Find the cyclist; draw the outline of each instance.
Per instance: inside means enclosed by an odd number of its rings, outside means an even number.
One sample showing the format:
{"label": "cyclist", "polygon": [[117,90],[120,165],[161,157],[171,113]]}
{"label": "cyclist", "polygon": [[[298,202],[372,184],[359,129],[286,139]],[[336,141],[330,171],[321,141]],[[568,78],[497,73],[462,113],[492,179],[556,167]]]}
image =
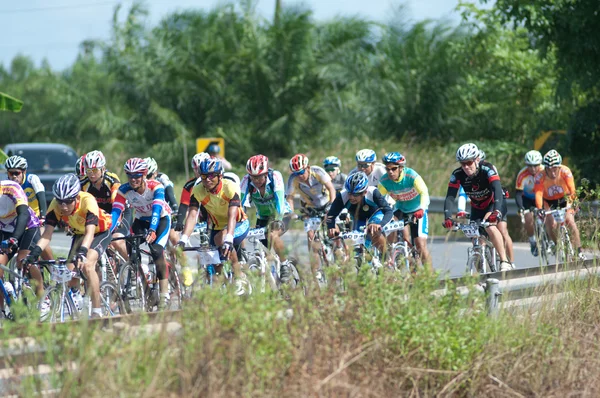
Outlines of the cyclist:
{"label": "cyclist", "polygon": [[340,192],[344,188],[344,184],[347,178],[347,175],[341,172],[341,162],[338,157],[333,156],[329,156],[324,159],[323,163],[323,167],[330,177],[335,188],[336,192]]}
{"label": "cyclist", "polygon": [[[406,160],[404,156],[398,152],[389,152],[382,158],[387,172],[381,178],[378,189],[383,195],[388,194],[391,198],[395,200],[395,210],[394,214],[397,219],[402,219],[406,216],[414,216],[416,223],[410,223],[410,230],[404,229],[404,239],[408,242],[413,238],[424,266],[428,267],[430,271],[433,271],[429,252],[427,247],[428,225],[428,207],[430,202],[429,198],[428,189],[422,177],[414,170],[405,166]],[[391,237],[394,239],[395,235]]]}
{"label": "cyclist", "polygon": [[267,248],[271,244],[281,261],[280,275],[283,282],[289,281],[290,273],[289,264],[286,258],[284,245],[281,236],[288,230],[292,213],[289,205],[285,199],[285,187],[282,175],[279,171],[269,168],[269,161],[266,156],[259,154],[248,159],[246,166],[247,173],[244,177],[241,184],[241,199],[242,207],[249,207],[252,203],[256,209],[256,228],[268,227],[268,238],[261,241]]}
{"label": "cyclist", "polygon": [[356,157],[357,167],[350,171],[349,175],[350,175],[358,171],[362,171],[368,176],[369,180],[369,186],[378,187],[380,179],[386,172],[385,166],[383,164],[376,162],[377,158],[375,151],[368,149],[362,149],[356,153]]}
{"label": "cyclist", "polygon": [[[39,240],[40,236],[39,228],[40,222],[33,210],[28,205],[28,200],[25,192],[17,182],[5,180],[0,182],[0,247],[4,253],[0,253],[0,264],[7,266],[9,261],[14,255],[14,251],[17,250],[17,267],[22,267],[21,260],[27,256]],[[44,288],[42,277],[40,271],[35,267],[30,267],[26,270],[35,282],[36,295],[41,298],[43,294]],[[0,309],[4,309],[4,296],[0,293]],[[4,278],[4,271],[0,269],[0,278]],[[11,318],[10,313],[6,313],[6,318]]]}
{"label": "cyclist", "polygon": [[[516,180],[516,195],[515,200],[521,214],[526,210],[535,208],[535,194],[534,189],[535,181],[535,177],[544,167],[542,164],[543,158],[541,153],[536,150],[531,150],[525,154],[524,162],[526,166],[519,171]],[[533,213],[529,213],[524,216],[525,220],[525,228],[529,239],[531,252],[533,256],[538,256],[538,250],[534,233],[534,220]]]}
{"label": "cyclist", "polygon": [[200,183],[194,186],[190,200],[189,209],[183,233],[188,236],[192,231],[195,224],[200,204],[205,209],[210,220],[210,227],[209,243],[213,246],[221,247],[223,257],[231,260],[233,271],[236,278],[237,295],[245,294],[247,282],[239,264],[236,251],[249,232],[249,222],[246,215],[241,207],[240,192],[240,187],[230,180],[223,178],[223,166],[220,159],[209,157],[201,162],[199,166],[200,178]]}
{"label": "cyclist", "polygon": [[[386,238],[382,231],[382,227],[388,223],[393,217],[393,211],[383,195],[378,189],[369,185],[369,181],[367,175],[362,172],[356,172],[348,177],[344,185],[344,190],[337,194],[336,198],[330,208],[327,215],[327,220],[328,236],[332,238],[340,233],[339,229],[336,225],[335,219],[344,208],[348,209],[348,212],[355,215],[352,228],[354,231],[366,225],[367,235],[372,243],[381,253],[385,253]],[[365,241],[368,248],[369,240]]]}
{"label": "cyclist", "polygon": [[[315,166],[310,166],[308,157],[304,154],[296,154],[290,159],[289,166],[291,175],[287,182],[286,199],[293,213],[294,207],[294,194],[299,194],[301,198],[301,212],[308,215],[314,212],[319,213],[327,213],[332,202],[335,200],[336,192],[330,177],[321,167]],[[307,231],[307,237],[313,273],[316,273],[320,262],[318,254],[320,248],[320,244],[315,244],[314,239],[314,231]]]}
{"label": "cyclist", "polygon": [[[508,231],[506,216],[508,213],[508,207],[507,200],[509,197],[508,191],[502,186],[503,195],[504,199],[500,211],[505,217],[497,223],[498,230],[501,232],[505,244],[505,248],[508,258],[514,260],[514,255],[513,242]],[[462,186],[461,185],[458,195],[457,217],[462,218],[466,216],[466,210],[467,196]],[[486,155],[483,150],[479,150],[479,158],[480,162],[486,159]],[[499,174],[495,166],[491,165],[496,173]]]}
{"label": "cyclist", "polygon": [[[543,209],[550,209],[567,208],[565,219],[566,224],[572,233],[573,246],[577,248],[579,260],[580,259],[585,261],[586,257],[582,250],[579,231],[574,219],[574,210],[571,206],[577,197],[573,176],[571,170],[566,166],[562,164],[562,156],[555,150],[550,150],[544,155],[543,160],[544,169],[536,174],[534,187],[535,197],[535,207],[539,210],[541,218]],[[545,217],[545,222],[550,237],[556,244],[556,223],[553,217]]]}
{"label": "cyclist", "polygon": [[[184,185],[181,194],[176,223],[174,229],[175,231],[179,232],[183,231],[192,193],[193,187],[199,182],[200,174],[199,167],[201,162],[205,159],[210,157],[207,153],[203,152],[194,155],[191,162],[192,170],[193,168],[194,177],[187,181]],[[183,282],[185,286],[191,286],[193,282],[193,277],[192,272],[186,263],[182,268]],[[180,245],[185,246],[189,240],[189,236],[182,233],[179,240]],[[208,219],[205,209],[201,206],[201,219],[206,220]]]}
{"label": "cyclist", "polygon": [[[7,173],[9,179],[19,184],[27,196],[29,207],[34,211],[40,222],[40,227],[42,230],[45,219],[47,210],[47,204],[44,186],[36,174],[27,173],[28,164],[26,159],[20,156],[10,156],[5,162],[5,166]],[[41,255],[46,260],[51,260],[53,256],[51,248],[48,246]]]}
{"label": "cyclist", "polygon": [[75,168],[75,173],[77,177],[81,180],[82,180],[86,177],[85,172],[84,164],[85,154],[84,154],[76,161]]}
{"label": "cyclist", "polygon": [[151,157],[147,157],[144,159],[148,165],[148,174],[146,177],[147,180],[156,180],[160,182],[164,187],[165,191],[165,197],[166,201],[169,205],[175,214],[178,210],[178,206],[176,198],[174,192],[174,184],[166,174],[158,172],[158,167],[157,163],[155,159]]}
{"label": "cyclist", "polygon": [[480,161],[480,155],[479,150],[475,144],[470,143],[462,145],[457,151],[456,159],[462,166],[454,170],[450,178],[444,208],[445,220],[443,224],[445,228],[450,228],[454,225],[451,216],[451,207],[460,187],[464,188],[466,194],[471,200],[471,221],[486,221],[497,224],[486,227],[486,231],[501,260],[500,267],[503,272],[514,268],[507,256],[504,238],[500,228],[506,228],[506,223],[500,223],[506,216],[501,210],[503,206],[504,196],[499,176],[493,165],[485,161]]}
{"label": "cyclist", "polygon": [[125,162],[124,169],[129,182],[120,185],[112,207],[112,222],[111,233],[115,230],[118,221],[125,208],[126,202],[130,203],[135,212],[134,219],[131,229],[134,234],[146,233],[146,241],[150,249],[151,255],[156,266],[157,276],[159,281],[160,299],[158,305],[159,309],[167,308],[170,300],[168,278],[168,270],[164,253],[168,238],[171,222],[171,210],[165,199],[165,188],[159,181],[145,179],[148,172],[148,163],[142,158],[130,158]]}
{"label": "cyclist", "polygon": [[224,170],[231,170],[232,166],[230,162],[220,155],[221,147],[217,144],[212,144],[208,146],[207,151],[209,155],[210,156],[214,158],[220,159]]}
{"label": "cyclist", "polygon": [[[94,196],[99,208],[110,214],[112,211],[112,206],[116,196],[118,188],[121,185],[119,177],[106,169],[106,161],[105,157],[101,151],[95,150],[84,155],[83,166],[86,175],[81,181],[81,187],[82,191],[87,192]],[[131,208],[127,206],[120,221],[120,225],[114,230],[113,238],[127,236],[132,222],[132,213]],[[110,242],[124,259],[128,259],[126,244],[124,240]]]}
{"label": "cyclist", "polygon": [[[88,287],[92,305],[92,318],[102,317],[100,305],[99,286],[99,279],[96,270],[96,263],[107,247],[111,240],[110,234],[111,220],[110,215],[99,208],[94,196],[87,192],[82,192],[79,178],[74,174],[66,174],[58,179],[53,186],[54,197],[48,209],[46,224],[51,228],[46,228],[37,244],[31,251],[27,259],[28,263],[35,262],[43,250],[51,241],[54,229],[62,219],[72,230],[74,234],[68,257],[76,266],[82,270],[88,281]],[[73,289],[78,291],[78,286]]]}

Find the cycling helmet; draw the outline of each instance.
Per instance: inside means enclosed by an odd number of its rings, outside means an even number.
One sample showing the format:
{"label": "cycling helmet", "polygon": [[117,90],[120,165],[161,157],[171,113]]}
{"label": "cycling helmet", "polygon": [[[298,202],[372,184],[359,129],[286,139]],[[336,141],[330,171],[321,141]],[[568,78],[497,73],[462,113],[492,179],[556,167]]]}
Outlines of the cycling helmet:
{"label": "cycling helmet", "polygon": [[8,158],[5,162],[5,168],[8,169],[19,169],[23,170],[27,169],[28,165],[26,159],[20,156],[15,155]]}
{"label": "cycling helmet", "polygon": [[246,169],[249,175],[256,176],[268,173],[268,159],[265,155],[259,154],[249,158],[246,165]]}
{"label": "cycling helmet", "polygon": [[406,160],[404,156],[398,152],[389,152],[391,153],[386,153],[383,158],[383,162],[386,164],[395,164],[399,165],[404,166],[406,162]]}
{"label": "cycling helmet", "polygon": [[85,155],[83,161],[83,165],[85,169],[96,168],[101,168],[105,167],[106,163],[105,157],[101,151],[95,150],[90,152]]}
{"label": "cycling helmet", "polygon": [[560,166],[562,162],[562,158],[561,156],[556,150],[552,149],[545,154],[543,158],[543,163],[545,167],[549,167],[549,168],[553,167]]}
{"label": "cycling helmet", "polygon": [[194,155],[192,159],[191,164],[192,168],[197,172],[198,172],[200,164],[203,160],[210,157],[210,155],[209,154],[205,152],[201,152]]}
{"label": "cycling helmet", "polygon": [[541,165],[543,160],[542,154],[538,151],[536,150],[532,150],[530,151],[529,151],[525,154],[524,161],[526,165],[531,165],[535,166],[537,165]]}
{"label": "cycling helmet", "polygon": [[340,168],[341,166],[341,162],[338,157],[334,156],[329,156],[325,158],[323,162],[323,166],[324,168],[331,167],[336,167]]}
{"label": "cycling helmet", "polygon": [[308,167],[309,161],[308,157],[304,154],[296,154],[290,159],[289,166],[291,172],[295,173],[300,171]]}
{"label": "cycling helmet", "polygon": [[240,180],[238,176],[235,173],[231,172],[226,172],[222,175],[224,179],[228,179],[232,181],[238,185],[239,187],[240,183]]}
{"label": "cycling helmet", "polygon": [[474,159],[478,158],[480,153],[478,147],[472,143],[462,145],[457,151],[456,154],[456,160],[459,162],[470,160],[474,160]]}
{"label": "cycling helmet", "polygon": [[79,178],[74,174],[70,173],[62,176],[54,184],[52,190],[55,198],[59,200],[66,200],[75,198],[81,190],[81,186]]}
{"label": "cycling helmet", "polygon": [[148,157],[144,159],[146,162],[148,166],[148,174],[151,175],[152,175],[158,171],[158,167],[157,163],[155,159],[151,157]]}
{"label": "cycling helmet", "polygon": [[479,156],[480,160],[485,160],[486,156],[485,152],[482,150],[479,151]]}
{"label": "cycling helmet", "polygon": [[370,149],[362,149],[356,153],[356,162],[372,163],[376,161],[377,157],[375,151],[374,151]]}
{"label": "cycling helmet", "polygon": [[222,161],[216,158],[210,157],[201,162],[200,165],[199,172],[202,174],[207,174],[212,173],[223,174],[223,168]]}
{"label": "cycling helmet", "polygon": [[347,178],[345,182],[344,187],[348,193],[353,194],[361,193],[367,190],[369,183],[368,178],[366,174],[362,172],[357,172],[352,174]]}
{"label": "cycling helmet", "polygon": [[210,154],[217,154],[220,152],[220,148],[218,144],[212,144],[207,148],[207,152]]}
{"label": "cycling helmet", "polygon": [[148,164],[144,159],[140,158],[130,158],[125,162],[124,169],[125,173],[130,174],[136,174],[140,173],[146,175],[147,175],[148,171]]}
{"label": "cycling helmet", "polygon": [[85,164],[84,160],[86,155],[85,154],[79,158],[76,162],[75,169],[75,174],[79,176],[83,176],[85,175],[85,171],[84,164]]}

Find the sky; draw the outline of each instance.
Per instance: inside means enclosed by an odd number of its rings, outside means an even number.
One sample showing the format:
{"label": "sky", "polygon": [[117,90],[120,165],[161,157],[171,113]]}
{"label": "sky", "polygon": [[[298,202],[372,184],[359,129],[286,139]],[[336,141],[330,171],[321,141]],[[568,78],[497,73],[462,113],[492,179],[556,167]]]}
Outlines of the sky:
{"label": "sky", "polygon": [[[67,68],[77,57],[80,42],[89,39],[108,39],[113,11],[116,4],[121,3],[124,9],[122,15],[129,8],[133,0],[22,0],[18,1],[0,0],[0,24],[2,34],[0,38],[0,63],[8,68],[15,55],[22,54],[31,57],[38,66],[45,57],[53,69],[60,70]],[[313,10],[315,20],[326,20],[338,16],[358,16],[386,23],[400,2],[392,0],[306,0],[301,2]],[[408,19],[414,21],[426,19],[445,19],[452,23],[458,23],[460,16],[455,10],[459,0],[406,0],[401,2],[407,7]],[[148,24],[153,27],[162,17],[178,10],[197,8],[208,10],[224,2],[221,0],[145,0],[150,13]],[[256,11],[267,19],[273,16],[275,0],[257,0]],[[283,6],[301,3],[297,1],[282,0]]]}

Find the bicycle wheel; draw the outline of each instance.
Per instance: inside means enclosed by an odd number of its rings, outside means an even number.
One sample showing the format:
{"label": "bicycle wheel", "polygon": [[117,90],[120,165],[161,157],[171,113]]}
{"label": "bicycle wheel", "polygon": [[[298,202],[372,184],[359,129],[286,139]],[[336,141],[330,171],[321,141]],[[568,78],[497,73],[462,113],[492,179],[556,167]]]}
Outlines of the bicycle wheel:
{"label": "bicycle wheel", "polygon": [[406,276],[410,274],[410,263],[409,259],[408,254],[405,246],[397,246],[392,250],[391,259],[391,263],[393,267],[392,269],[398,272],[403,276]]}
{"label": "bicycle wheel", "polygon": [[126,314],[125,307],[123,301],[119,292],[118,286],[114,283],[107,281],[101,283],[100,288],[100,303],[103,317],[110,317],[115,316],[122,315]]}
{"label": "bicycle wheel", "polygon": [[473,252],[469,257],[467,263],[467,271],[470,275],[474,275],[477,273],[485,273],[481,271],[484,270],[484,261],[483,256],[479,253],[477,252]]}
{"label": "bicycle wheel", "polygon": [[46,290],[38,305],[38,308],[40,312],[40,322],[63,322],[69,320],[76,320],[79,314],[77,309],[75,309],[71,301],[68,297],[68,293],[63,291],[63,285],[54,285]]}
{"label": "bicycle wheel", "polygon": [[559,236],[557,240],[557,250],[556,254],[557,256],[557,263],[572,263],[575,259],[574,251],[572,246],[567,228],[562,224],[559,229]]}
{"label": "bicycle wheel", "polygon": [[123,301],[125,313],[139,312],[146,311],[145,283],[141,279],[145,277],[138,271],[138,267],[130,262],[127,262],[121,269],[119,272],[119,284],[118,282],[119,293]]}
{"label": "bicycle wheel", "polygon": [[169,283],[169,289],[170,299],[169,306],[168,310],[180,310],[182,307],[183,293],[181,281],[178,272],[176,268],[172,263],[168,262],[167,266],[169,269],[169,275],[168,279]]}
{"label": "bicycle wheel", "polygon": [[498,272],[500,271],[499,262],[495,260],[497,260],[497,256],[494,256],[493,250],[495,250],[491,245],[491,244],[485,246],[485,258],[486,268],[485,266],[486,271],[493,272]]}

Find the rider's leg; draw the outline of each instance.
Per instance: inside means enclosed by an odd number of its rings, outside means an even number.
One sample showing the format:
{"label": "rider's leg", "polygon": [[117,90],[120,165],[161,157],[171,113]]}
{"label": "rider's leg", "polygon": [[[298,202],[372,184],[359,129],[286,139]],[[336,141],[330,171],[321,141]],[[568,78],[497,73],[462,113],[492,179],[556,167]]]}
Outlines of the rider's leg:
{"label": "rider's leg", "polygon": [[493,244],[498,254],[501,261],[504,262],[510,262],[507,257],[503,236],[496,226],[492,225],[488,227],[487,226],[486,231],[488,234],[490,242]]}
{"label": "rider's leg", "polygon": [[567,211],[565,221],[565,222],[567,226],[571,232],[572,241],[573,245],[576,249],[580,249],[581,247],[580,233],[574,219],[574,215],[568,210]]}
{"label": "rider's leg", "polygon": [[500,232],[501,233],[503,238],[506,251],[506,254],[510,262],[514,262],[514,256],[513,243],[512,239],[509,234],[506,221],[502,221],[498,222],[497,227]]}
{"label": "rider's leg", "polygon": [[556,231],[556,227],[557,225],[552,215],[547,215],[545,218],[545,223],[549,238],[550,238],[555,244],[557,240]]}

